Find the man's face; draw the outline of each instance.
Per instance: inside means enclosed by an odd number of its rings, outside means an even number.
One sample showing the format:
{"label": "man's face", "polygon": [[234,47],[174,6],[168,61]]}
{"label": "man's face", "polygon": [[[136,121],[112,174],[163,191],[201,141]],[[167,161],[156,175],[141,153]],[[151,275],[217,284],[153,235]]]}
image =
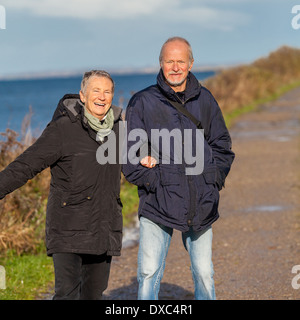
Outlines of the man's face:
{"label": "man's face", "polygon": [[184,91],[186,87],[186,80],[187,76],[193,65],[193,61],[189,61],[189,52],[187,44],[181,41],[172,41],[166,44],[163,50],[163,54],[161,63],[161,67],[164,75],[167,81],[171,88],[176,92]]}
{"label": "man's face", "polygon": [[113,85],[109,78],[104,77],[100,77],[94,76],[89,79],[84,92],[80,91],[80,98],[83,103],[85,103],[85,106],[88,112],[101,121],[111,106],[113,98]]}

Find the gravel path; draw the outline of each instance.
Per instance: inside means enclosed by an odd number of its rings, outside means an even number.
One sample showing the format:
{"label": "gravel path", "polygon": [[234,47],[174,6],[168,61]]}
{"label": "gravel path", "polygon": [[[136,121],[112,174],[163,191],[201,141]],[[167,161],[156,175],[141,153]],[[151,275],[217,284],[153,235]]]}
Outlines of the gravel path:
{"label": "gravel path", "polygon": [[[272,299],[300,299],[300,289],[294,289],[291,284],[293,278],[292,269],[294,265],[300,265],[300,127],[300,88],[296,88],[276,101],[260,107],[258,111],[241,116],[231,130],[233,149],[236,154],[236,158],[226,183],[226,188],[221,192],[220,213],[221,217],[213,226],[214,237],[213,244],[213,258],[215,273],[215,282],[217,299],[224,300],[242,299],[247,300],[257,299],[261,300]],[[165,273],[161,284],[160,299],[175,299],[182,300],[193,299],[193,285],[188,254],[184,250],[179,232],[174,232],[167,260]],[[136,267],[137,263],[137,245],[122,250],[122,256],[114,259],[108,288],[105,293],[105,299],[137,299]]]}

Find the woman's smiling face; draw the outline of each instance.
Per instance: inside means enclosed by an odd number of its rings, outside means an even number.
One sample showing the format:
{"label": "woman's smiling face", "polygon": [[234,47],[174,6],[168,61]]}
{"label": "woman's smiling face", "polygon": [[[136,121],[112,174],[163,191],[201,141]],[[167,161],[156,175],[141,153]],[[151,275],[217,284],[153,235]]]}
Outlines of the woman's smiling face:
{"label": "woman's smiling face", "polygon": [[113,85],[110,79],[103,77],[94,76],[89,79],[84,92],[80,91],[80,97],[81,101],[85,104],[86,110],[95,117],[102,120],[111,106],[113,98]]}

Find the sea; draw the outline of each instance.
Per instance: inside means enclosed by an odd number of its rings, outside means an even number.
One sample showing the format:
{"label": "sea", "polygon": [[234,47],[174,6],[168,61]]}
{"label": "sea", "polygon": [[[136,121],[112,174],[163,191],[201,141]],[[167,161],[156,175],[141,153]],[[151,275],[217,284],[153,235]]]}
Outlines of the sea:
{"label": "sea", "polygon": [[[5,132],[7,128],[15,131],[20,134],[24,119],[31,115],[29,129],[34,137],[38,137],[50,121],[60,99],[67,93],[78,93],[80,89],[80,84],[83,76],[76,76],[38,79],[0,80],[0,133]],[[115,84],[115,92],[113,104],[123,108],[125,110],[128,103],[133,94],[151,85],[156,83],[157,73],[150,74],[112,74]],[[215,71],[205,71],[201,72],[192,72],[200,82],[214,75]]]}

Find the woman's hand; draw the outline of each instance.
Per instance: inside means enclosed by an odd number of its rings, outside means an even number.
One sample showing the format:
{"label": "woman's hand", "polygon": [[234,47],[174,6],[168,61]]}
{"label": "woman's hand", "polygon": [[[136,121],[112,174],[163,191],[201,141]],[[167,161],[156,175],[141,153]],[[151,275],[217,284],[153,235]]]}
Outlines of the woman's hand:
{"label": "woman's hand", "polygon": [[155,167],[156,163],[157,163],[156,159],[150,156],[147,156],[145,157],[140,161],[141,165],[145,166],[143,167],[151,168]]}

